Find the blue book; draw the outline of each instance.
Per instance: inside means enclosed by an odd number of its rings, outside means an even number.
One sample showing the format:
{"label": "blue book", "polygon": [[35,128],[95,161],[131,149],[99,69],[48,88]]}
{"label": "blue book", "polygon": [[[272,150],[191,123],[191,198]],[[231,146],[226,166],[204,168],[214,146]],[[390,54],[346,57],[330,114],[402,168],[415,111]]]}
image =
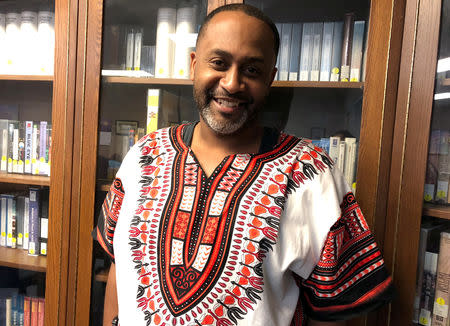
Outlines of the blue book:
{"label": "blue book", "polygon": [[39,244],[39,237],[40,233],[39,226],[40,219],[39,212],[40,212],[39,207],[39,200],[40,190],[37,188],[30,188],[29,191],[29,242],[28,251],[29,255],[38,255],[40,251]]}

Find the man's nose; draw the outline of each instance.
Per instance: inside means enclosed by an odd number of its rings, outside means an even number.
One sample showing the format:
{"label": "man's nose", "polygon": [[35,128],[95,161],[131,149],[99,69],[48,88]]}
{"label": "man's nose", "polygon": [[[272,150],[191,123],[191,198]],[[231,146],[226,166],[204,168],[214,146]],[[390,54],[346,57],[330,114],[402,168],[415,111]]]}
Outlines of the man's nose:
{"label": "man's nose", "polygon": [[243,90],[245,86],[243,81],[242,80],[241,72],[239,71],[238,67],[231,66],[227,71],[226,71],[224,76],[221,78],[220,82],[220,86],[226,90],[227,90],[227,92],[231,94],[239,92]]}

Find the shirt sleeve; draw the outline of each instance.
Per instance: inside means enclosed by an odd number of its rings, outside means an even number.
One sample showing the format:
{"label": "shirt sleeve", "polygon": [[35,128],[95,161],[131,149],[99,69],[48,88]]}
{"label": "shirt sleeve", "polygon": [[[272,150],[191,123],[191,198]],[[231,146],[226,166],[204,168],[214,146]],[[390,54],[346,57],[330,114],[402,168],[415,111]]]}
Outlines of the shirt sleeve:
{"label": "shirt sleeve", "polygon": [[393,289],[392,280],[385,267],[381,253],[357,203],[353,194],[349,192],[344,197],[341,204],[341,216],[328,232],[319,260],[309,277],[298,282],[301,290],[300,296],[305,314],[312,319],[323,321],[345,320],[375,309],[391,300],[393,295]]}
{"label": "shirt sleeve", "polygon": [[116,177],[113,182],[104,200],[98,219],[97,225],[92,232],[92,236],[98,241],[101,246],[114,262],[114,251],[113,247],[114,235],[115,230],[125,194],[124,188],[120,178]]}

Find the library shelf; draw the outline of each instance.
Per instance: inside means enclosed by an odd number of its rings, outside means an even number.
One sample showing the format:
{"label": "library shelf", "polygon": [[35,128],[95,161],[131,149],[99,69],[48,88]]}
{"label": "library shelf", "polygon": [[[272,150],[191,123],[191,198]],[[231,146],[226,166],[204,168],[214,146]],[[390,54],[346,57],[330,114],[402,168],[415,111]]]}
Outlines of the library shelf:
{"label": "library shelf", "polygon": [[433,204],[425,203],[423,207],[423,215],[440,218],[445,219],[449,219],[450,221],[450,206],[439,205]]}
{"label": "library shelf", "polygon": [[47,267],[46,256],[30,256],[26,250],[20,249],[15,249],[4,247],[0,247],[0,266],[33,271],[42,272],[46,272]]}
{"label": "library shelf", "polygon": [[46,176],[31,175],[21,174],[15,174],[7,173],[5,174],[0,174],[0,183],[23,184],[27,185],[50,186],[50,177]]}
{"label": "library shelf", "polygon": [[53,75],[0,75],[0,80],[4,80],[23,81],[36,81],[53,82]]}
{"label": "library shelf", "polygon": [[[192,85],[192,81],[188,79],[175,79],[165,78],[143,77],[108,76],[103,76],[102,78],[103,82],[113,84],[146,84],[150,85],[154,84],[159,85]],[[341,82],[297,81],[273,81],[272,87],[301,88],[343,88],[362,89],[365,83],[361,82]]]}

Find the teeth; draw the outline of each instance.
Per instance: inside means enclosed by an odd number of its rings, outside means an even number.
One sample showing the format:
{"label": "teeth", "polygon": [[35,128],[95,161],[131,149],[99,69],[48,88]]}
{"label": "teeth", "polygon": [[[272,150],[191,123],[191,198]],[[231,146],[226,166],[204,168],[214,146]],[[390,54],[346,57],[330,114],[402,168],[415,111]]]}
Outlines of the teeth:
{"label": "teeth", "polygon": [[239,102],[232,101],[228,101],[220,99],[218,99],[217,102],[222,106],[230,107],[232,108],[237,107],[239,106]]}

